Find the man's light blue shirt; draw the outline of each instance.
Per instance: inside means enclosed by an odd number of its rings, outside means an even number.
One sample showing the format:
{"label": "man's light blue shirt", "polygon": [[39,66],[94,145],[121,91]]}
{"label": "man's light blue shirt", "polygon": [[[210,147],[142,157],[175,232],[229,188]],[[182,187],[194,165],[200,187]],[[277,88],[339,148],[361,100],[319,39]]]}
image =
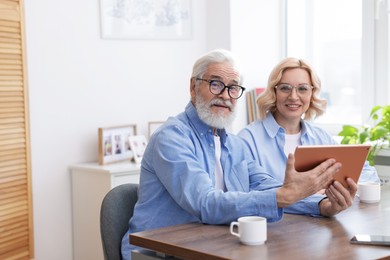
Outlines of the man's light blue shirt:
{"label": "man's light blue shirt", "polygon": [[[239,132],[238,136],[242,137],[250,149],[255,159],[265,170],[267,172],[272,175],[278,180],[284,182],[285,168],[287,157],[284,152],[285,140],[285,131],[276,121],[272,114],[269,112],[264,120],[257,120],[250,124]],[[337,142],[324,130],[304,120],[301,120],[301,132],[300,143],[303,145],[326,145],[337,144]],[[367,161],[364,165],[359,181],[359,182],[363,182],[367,181],[379,183],[380,180],[374,167],[370,166]]]}
{"label": "man's light blue shirt", "polygon": [[122,242],[122,255],[124,259],[130,259],[131,252],[135,247],[129,244],[129,234],[136,232],[185,223],[198,222],[209,224],[228,224],[239,217],[249,215],[265,216],[270,223],[281,219],[284,211],[288,212],[318,216],[320,213],[318,203],[324,196],[314,195],[284,209],[277,208],[276,191],[282,184],[265,172],[255,160],[241,138],[235,135],[227,134],[225,130],[218,130],[221,142],[221,164],[223,169],[226,192],[215,188],[215,153],[213,129],[201,121],[198,116],[195,108],[190,101],[186,107],[185,111],[177,116],[169,118],[165,124],[155,131],[147,147],[142,160],[138,198],[133,217],[129,220],[129,230],[124,236]]}

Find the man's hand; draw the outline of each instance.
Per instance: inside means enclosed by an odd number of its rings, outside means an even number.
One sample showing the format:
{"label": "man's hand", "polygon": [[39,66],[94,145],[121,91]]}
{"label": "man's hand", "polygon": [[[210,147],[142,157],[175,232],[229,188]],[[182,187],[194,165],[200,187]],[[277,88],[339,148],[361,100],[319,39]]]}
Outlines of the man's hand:
{"label": "man's hand", "polygon": [[340,182],[336,181],[327,188],[325,192],[327,198],[321,201],[319,206],[320,208],[320,214],[324,216],[329,216],[327,217],[333,216],[342,211],[348,208],[352,205],[354,198],[358,188],[357,184],[350,178],[347,179],[348,188],[345,188]]}
{"label": "man's hand", "polygon": [[333,181],[333,176],[338,172],[341,167],[341,163],[337,163],[334,159],[329,159],[325,161],[313,169],[309,171],[303,172],[297,172],[294,165],[295,163],[295,159],[293,154],[289,154],[288,161],[287,160],[285,179],[283,184],[277,191],[276,197],[277,199],[278,207],[283,208],[289,206],[294,203],[300,200],[316,193],[322,189],[327,189]]}

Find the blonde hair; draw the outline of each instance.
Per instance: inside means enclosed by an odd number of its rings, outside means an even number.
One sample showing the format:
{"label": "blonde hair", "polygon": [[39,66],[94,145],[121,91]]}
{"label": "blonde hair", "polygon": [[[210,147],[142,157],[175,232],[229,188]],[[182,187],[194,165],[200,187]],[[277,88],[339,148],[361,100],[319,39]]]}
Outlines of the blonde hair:
{"label": "blonde hair", "polygon": [[319,78],[310,64],[308,64],[305,60],[290,57],[284,59],[275,66],[270,75],[268,80],[268,84],[266,90],[261,94],[257,100],[257,104],[259,109],[259,119],[265,119],[268,113],[271,112],[272,113],[276,111],[276,96],[275,87],[280,81],[282,77],[284,72],[289,69],[300,68],[306,70],[309,74],[312,83],[313,89],[309,109],[305,112],[304,119],[307,120],[311,120],[325,113],[327,102],[325,99],[321,99],[319,95],[321,88],[321,82]]}

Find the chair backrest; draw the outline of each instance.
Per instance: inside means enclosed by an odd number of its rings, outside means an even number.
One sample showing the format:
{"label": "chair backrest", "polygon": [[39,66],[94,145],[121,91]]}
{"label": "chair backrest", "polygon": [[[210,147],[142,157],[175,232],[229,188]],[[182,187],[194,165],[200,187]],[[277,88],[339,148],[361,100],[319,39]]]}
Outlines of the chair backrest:
{"label": "chair backrest", "polygon": [[120,185],[110,190],[103,199],[100,212],[100,228],[104,257],[107,260],[121,260],[121,243],[123,235],[128,231],[128,223],[133,214],[135,204],[138,198],[138,184],[129,184]]}

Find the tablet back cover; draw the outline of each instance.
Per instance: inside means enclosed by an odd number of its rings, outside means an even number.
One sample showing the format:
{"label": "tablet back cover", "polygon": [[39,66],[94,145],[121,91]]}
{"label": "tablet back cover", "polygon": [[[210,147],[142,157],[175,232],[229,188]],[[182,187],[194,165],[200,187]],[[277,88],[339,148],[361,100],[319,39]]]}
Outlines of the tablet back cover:
{"label": "tablet back cover", "polygon": [[307,146],[298,146],[295,151],[295,167],[298,172],[307,171],[312,169],[328,159],[333,158],[342,163],[342,167],[339,172],[335,176],[335,180],[337,180],[347,187],[346,178],[349,177],[353,179],[357,183],[361,173],[364,164],[366,160],[371,146],[369,145],[309,145]]}

